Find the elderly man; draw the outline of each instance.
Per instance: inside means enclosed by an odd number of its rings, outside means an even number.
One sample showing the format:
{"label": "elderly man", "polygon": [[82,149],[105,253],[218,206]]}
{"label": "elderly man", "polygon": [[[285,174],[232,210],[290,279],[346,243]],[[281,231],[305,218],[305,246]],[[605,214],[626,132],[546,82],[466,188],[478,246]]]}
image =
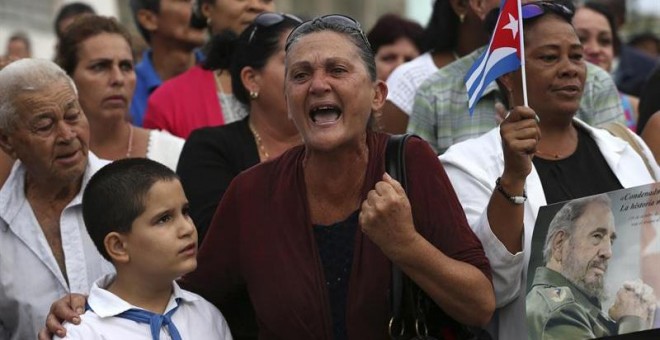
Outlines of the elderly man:
{"label": "elderly man", "polygon": [[76,89],[71,79],[55,64],[47,60],[23,59],[10,64],[0,72],[0,148],[17,161],[0,192],[0,339],[36,339],[38,330],[43,326],[51,302],[70,292],[87,293],[95,279],[112,271],[112,267],[99,254],[86,231],[81,214],[81,199],[83,188],[92,174],[105,164],[88,151],[89,133],[88,123],[78,101]]}
{"label": "elderly man", "polygon": [[563,206],[550,223],[544,249],[545,267],[537,267],[532,287],[527,296],[527,314],[529,339],[585,339],[627,333],[648,328],[650,313],[654,308],[655,298],[651,288],[641,282],[626,282],[617,294],[617,298],[608,315],[601,310],[601,304],[604,298],[604,278],[612,252],[612,244],[616,236],[610,198],[605,194],[573,200]]}

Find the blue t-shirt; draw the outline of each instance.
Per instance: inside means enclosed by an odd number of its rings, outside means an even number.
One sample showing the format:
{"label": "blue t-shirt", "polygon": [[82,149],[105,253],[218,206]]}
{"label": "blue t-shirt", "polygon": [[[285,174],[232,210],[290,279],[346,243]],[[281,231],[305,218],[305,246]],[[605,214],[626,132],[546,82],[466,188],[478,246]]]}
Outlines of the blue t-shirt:
{"label": "blue t-shirt", "polygon": [[[135,66],[136,80],[136,86],[130,108],[130,113],[133,124],[137,126],[143,126],[143,121],[147,106],[147,102],[150,94],[158,88],[162,84],[162,80],[156,71],[152,63],[152,50],[150,49],[144,52],[141,61]],[[201,51],[197,50],[195,52],[196,61],[198,62],[202,61],[204,57]]]}

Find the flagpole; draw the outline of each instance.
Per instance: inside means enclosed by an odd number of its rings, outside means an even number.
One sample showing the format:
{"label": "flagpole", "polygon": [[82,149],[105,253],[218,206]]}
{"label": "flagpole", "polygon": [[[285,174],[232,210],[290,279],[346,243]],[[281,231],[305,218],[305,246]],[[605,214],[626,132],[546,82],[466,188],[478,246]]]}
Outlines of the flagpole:
{"label": "flagpole", "polygon": [[528,108],[527,84],[526,79],[525,56],[524,42],[523,21],[523,16],[522,9],[521,0],[515,0],[517,4],[519,16],[519,28],[520,48],[520,52],[521,56],[520,56],[522,76],[523,105]]}

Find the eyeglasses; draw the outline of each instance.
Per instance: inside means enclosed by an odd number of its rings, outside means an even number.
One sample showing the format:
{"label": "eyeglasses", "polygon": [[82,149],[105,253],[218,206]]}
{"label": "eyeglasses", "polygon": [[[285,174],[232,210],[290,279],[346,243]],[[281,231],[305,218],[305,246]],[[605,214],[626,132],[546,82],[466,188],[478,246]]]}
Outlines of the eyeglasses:
{"label": "eyeglasses", "polygon": [[574,13],[573,11],[564,5],[559,3],[548,1],[536,1],[538,2],[527,3],[521,7],[523,19],[531,19],[542,15],[549,11],[563,16],[572,17]]}
{"label": "eyeglasses", "polygon": [[249,36],[248,40],[248,44],[251,43],[259,27],[266,28],[273,26],[282,22],[287,18],[292,20],[298,23],[302,23],[302,20],[296,16],[284,13],[264,12],[256,17],[253,23],[253,28]]}
{"label": "eyeglasses", "polygon": [[338,26],[356,32],[368,48],[371,49],[371,46],[363,31],[359,22],[349,16],[338,14],[331,14],[329,15],[325,15],[303,23],[294,29],[288,36],[285,49],[288,50],[289,46],[295,38],[307,30],[309,26],[321,23]]}

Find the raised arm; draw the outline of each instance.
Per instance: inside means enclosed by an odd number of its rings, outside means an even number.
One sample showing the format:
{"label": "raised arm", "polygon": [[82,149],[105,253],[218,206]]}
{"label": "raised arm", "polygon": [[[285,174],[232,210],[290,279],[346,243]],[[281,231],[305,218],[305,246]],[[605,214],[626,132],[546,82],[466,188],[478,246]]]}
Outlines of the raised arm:
{"label": "raised arm", "polygon": [[540,130],[535,119],[535,113],[532,109],[520,106],[512,109],[500,126],[504,161],[504,169],[497,185],[491,194],[487,209],[487,218],[492,231],[512,255],[523,250],[522,238],[524,227],[523,219],[524,215],[524,208],[523,201],[514,202],[514,196],[519,197],[524,196],[525,181],[532,168],[532,158],[540,137]]}
{"label": "raised arm", "polygon": [[[524,147],[525,143],[514,141],[527,131],[527,123],[535,127],[536,121],[532,118],[520,119],[520,110],[529,110],[522,108],[516,108],[507,117],[499,129],[493,130],[479,139],[474,139],[453,147],[440,158],[457,194],[470,226],[481,242],[491,266],[498,308],[504,306],[521,294],[522,273],[525,265],[522,249],[524,223],[523,222],[524,206],[511,203],[496,187],[496,178],[501,177],[500,183],[504,191],[510,195],[522,195],[526,176],[531,166],[530,156],[525,151],[513,152],[511,147]],[[538,133],[536,128],[532,128],[527,132]],[[536,139],[528,139],[530,143],[536,143]],[[534,116],[529,111],[526,117]],[[514,166],[517,159],[519,168]]]}

